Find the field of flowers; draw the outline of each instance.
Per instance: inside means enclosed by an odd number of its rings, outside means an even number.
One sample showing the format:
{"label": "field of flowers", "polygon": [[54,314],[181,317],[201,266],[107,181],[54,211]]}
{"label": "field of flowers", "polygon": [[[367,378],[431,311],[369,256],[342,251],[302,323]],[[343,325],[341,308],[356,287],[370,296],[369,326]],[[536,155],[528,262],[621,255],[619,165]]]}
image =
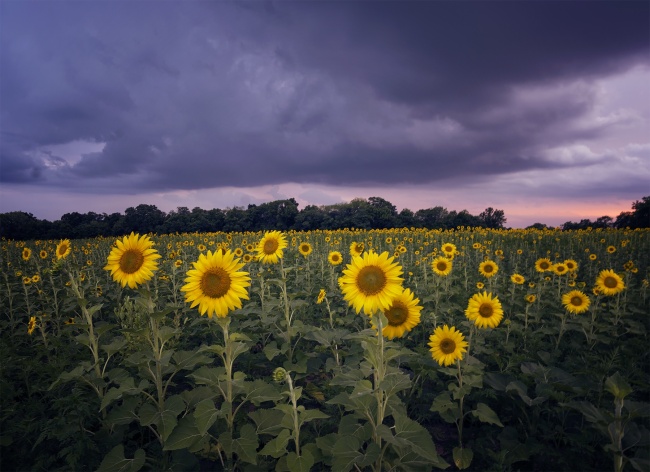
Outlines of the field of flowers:
{"label": "field of flowers", "polygon": [[410,229],[148,235],[61,241],[2,241],[0,305],[0,470],[199,471],[423,471],[436,469],[561,471],[650,470],[650,391],[648,335],[650,327],[650,230],[489,230],[462,228],[452,231]]}

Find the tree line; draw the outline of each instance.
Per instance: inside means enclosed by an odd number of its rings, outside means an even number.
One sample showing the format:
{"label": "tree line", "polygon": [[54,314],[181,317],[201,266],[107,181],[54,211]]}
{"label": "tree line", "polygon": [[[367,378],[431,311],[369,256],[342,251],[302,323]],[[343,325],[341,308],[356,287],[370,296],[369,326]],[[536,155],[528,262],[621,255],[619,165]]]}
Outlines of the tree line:
{"label": "tree line", "polygon": [[[18,211],[0,214],[0,237],[17,240],[36,239],[91,238],[98,236],[118,236],[132,232],[162,234],[192,232],[237,232],[273,230],[333,230],[345,228],[374,229],[409,227],[436,229],[450,229],[462,226],[468,227],[503,228],[507,220],[502,210],[489,207],[478,215],[472,215],[466,209],[459,212],[439,206],[414,212],[405,208],[398,212],[395,205],[380,197],[371,197],[367,199],[355,199],[349,202],[323,206],[309,205],[300,210],[294,198],[243,207],[205,210],[198,207],[192,208],[180,207],[167,213],[163,212],[154,205],[144,204],[127,208],[124,213],[66,213],[57,221],[40,220],[29,213]],[[578,223],[568,222],[563,225],[562,229],[579,229],[589,227],[629,227],[634,228],[650,226],[650,197],[645,197],[631,205],[634,211],[621,213],[615,220],[609,217],[601,217],[597,221],[583,220]],[[530,227],[545,228],[543,224],[537,223]]]}

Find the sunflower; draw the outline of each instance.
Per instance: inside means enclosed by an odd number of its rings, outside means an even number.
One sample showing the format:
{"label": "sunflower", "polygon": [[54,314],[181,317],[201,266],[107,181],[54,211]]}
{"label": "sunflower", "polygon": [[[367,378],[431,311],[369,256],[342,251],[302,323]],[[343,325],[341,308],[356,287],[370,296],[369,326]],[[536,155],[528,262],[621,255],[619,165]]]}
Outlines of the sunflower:
{"label": "sunflower", "polygon": [[468,306],[465,312],[468,319],[475,322],[476,326],[480,328],[485,328],[489,327],[494,328],[498,325],[503,317],[503,310],[500,302],[496,296],[493,298],[491,293],[484,292],[481,294],[475,294],[469,299]]}
{"label": "sunflower", "polygon": [[[155,261],[161,257],[153,247],[153,243],[147,235],[141,236],[132,232],[129,236],[125,236],[122,240],[117,240],[107,259],[107,264],[103,270],[110,270],[112,278],[124,287],[128,284],[129,288],[135,288],[139,285],[151,279],[154,271],[158,270],[158,263]],[[57,257],[60,251],[57,247]]]}
{"label": "sunflower", "polygon": [[31,316],[28,323],[28,329],[27,331],[28,335],[32,335],[33,331],[35,330],[36,324],[36,318],[35,316]]}
{"label": "sunflower", "polygon": [[575,260],[571,259],[564,260],[564,264],[569,272],[571,273],[575,273],[576,272],[578,268],[578,264]]}
{"label": "sunflower", "polygon": [[582,313],[588,310],[590,303],[590,299],[582,292],[578,290],[573,290],[563,295],[561,300],[567,311],[571,313],[578,314]]}
{"label": "sunflower", "polygon": [[532,294],[528,294],[530,295],[526,295],[525,299],[527,302],[532,304],[533,303],[536,301],[536,295]]}
{"label": "sunflower", "polygon": [[257,245],[257,257],[260,262],[265,263],[271,263],[273,264],[278,263],[283,256],[283,249],[287,247],[287,241],[284,235],[278,231],[265,232],[264,236]]}
{"label": "sunflower", "polygon": [[321,304],[325,298],[326,296],[326,292],[324,289],[320,289],[320,291],[318,295],[316,303],[319,304]]}
{"label": "sunflower", "polygon": [[57,244],[55,253],[56,253],[57,260],[59,260],[65,258],[70,254],[71,250],[71,244],[69,239],[64,239],[66,240],[62,240]]}
{"label": "sunflower", "polygon": [[184,262],[180,259],[178,259],[174,261],[174,266],[177,268],[181,267],[183,263]]}
{"label": "sunflower", "polygon": [[448,366],[452,364],[457,360],[461,360],[464,354],[467,350],[468,342],[464,340],[464,335],[454,327],[449,328],[447,324],[442,327],[437,327],[429,338],[430,341],[428,345],[432,354],[432,358],[442,366]]}
{"label": "sunflower", "polygon": [[607,252],[611,254],[615,252],[616,252],[616,247],[610,245],[610,246],[607,247]]}
{"label": "sunflower", "polygon": [[312,253],[313,251],[311,244],[306,242],[301,242],[298,248],[298,249],[300,253],[301,254],[305,257],[306,257]]}
{"label": "sunflower", "polygon": [[555,263],[557,264],[553,264],[552,269],[553,272],[557,275],[563,275],[568,273],[568,269],[564,263]]}
{"label": "sunflower", "polygon": [[479,281],[479,282],[476,283],[476,288],[480,290],[484,288],[484,283]]}
{"label": "sunflower", "polygon": [[511,280],[514,284],[521,285],[525,282],[525,278],[521,275],[517,273],[516,273],[511,276]]}
{"label": "sunflower", "polygon": [[243,249],[239,247],[237,247],[234,251],[234,255],[241,258],[242,257],[244,253],[243,254]]}
{"label": "sunflower", "polygon": [[30,257],[31,259],[32,252],[30,248],[26,247],[24,247],[22,251],[22,259],[25,261],[29,261]]}
{"label": "sunflower", "polygon": [[336,251],[331,251],[328,256],[328,262],[333,266],[339,265],[341,264],[343,260],[342,255],[340,252]]}
{"label": "sunflower", "polygon": [[363,252],[365,247],[363,242],[352,242],[349,248],[350,255],[353,257],[361,256]]}
{"label": "sunflower", "polygon": [[250,263],[252,261],[253,257],[249,254],[244,254],[242,259],[244,263]]}
{"label": "sunflower", "polygon": [[36,283],[40,282],[40,275],[36,274],[37,275],[32,276],[31,281],[32,283]]}
{"label": "sunflower", "polygon": [[593,261],[597,259],[597,255],[595,254],[590,254],[589,257],[590,260]]}
{"label": "sunflower", "polygon": [[535,263],[535,267],[536,271],[541,273],[552,270],[552,264],[549,258],[539,258]]}
{"label": "sunflower", "polygon": [[26,285],[30,285],[32,281],[33,280],[29,277],[23,277],[23,284]]}
{"label": "sunflower", "polygon": [[451,271],[453,263],[451,260],[443,256],[439,256],[432,261],[431,266],[433,271],[438,275],[443,276],[447,276]]}
{"label": "sunflower", "polygon": [[457,249],[455,245],[451,243],[446,243],[442,245],[442,251],[445,255],[453,257],[455,255],[456,249]]}
{"label": "sunflower", "polygon": [[475,242],[477,243],[473,243],[472,248],[475,249],[480,249],[481,247],[481,243]]}
{"label": "sunflower", "polygon": [[48,256],[48,255],[47,251],[43,250],[42,249],[39,253],[39,257],[42,259],[46,259]]}
{"label": "sunflower", "polygon": [[613,296],[619,293],[625,289],[625,285],[622,278],[612,270],[604,270],[600,272],[596,280],[596,286],[601,294],[609,296]]}
{"label": "sunflower", "polygon": [[498,271],[498,266],[495,262],[488,259],[479,265],[479,273],[487,278],[493,277]]}
{"label": "sunflower", "polygon": [[388,326],[383,327],[382,334],[390,340],[396,337],[403,337],[405,333],[411,330],[420,323],[420,313],[423,307],[419,305],[420,299],[414,298],[414,294],[407,288],[392,300],[389,307],[383,311],[388,321]]}
{"label": "sunflower", "polygon": [[378,311],[388,309],[393,298],[401,294],[403,280],[400,276],[403,272],[401,266],[394,261],[394,257],[390,257],[388,252],[384,252],[380,255],[371,251],[357,257],[353,257],[352,261],[343,271],[343,276],[338,279],[345,299],[359,313],[363,307],[365,314],[372,315]]}
{"label": "sunflower", "polygon": [[245,265],[228,250],[224,254],[220,249],[213,252],[208,250],[207,254],[200,254],[198,260],[192,263],[194,268],[187,272],[186,284],[180,289],[185,293],[185,301],[191,304],[191,309],[198,305],[199,315],[206,315],[211,319],[213,314],[222,318],[226,316],[230,310],[242,307],[241,299],[249,299],[246,287],[250,286],[250,279],[248,272],[238,271]]}

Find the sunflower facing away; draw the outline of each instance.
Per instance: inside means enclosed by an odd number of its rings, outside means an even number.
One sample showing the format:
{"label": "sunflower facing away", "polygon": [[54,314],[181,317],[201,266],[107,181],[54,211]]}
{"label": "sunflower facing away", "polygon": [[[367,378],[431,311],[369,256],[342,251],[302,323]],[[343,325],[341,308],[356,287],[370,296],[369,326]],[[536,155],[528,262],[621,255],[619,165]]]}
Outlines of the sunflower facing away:
{"label": "sunflower facing away", "polygon": [[490,260],[486,260],[479,265],[479,273],[487,278],[493,277],[498,271],[498,266],[495,262]]}
{"label": "sunflower facing away", "polygon": [[478,328],[493,328],[497,327],[503,317],[503,310],[500,302],[496,296],[493,298],[491,293],[484,292],[481,294],[475,294],[469,299],[468,306],[465,312],[468,319],[474,322]]}
{"label": "sunflower facing away", "polygon": [[590,299],[582,292],[578,290],[573,290],[563,295],[561,300],[567,311],[571,313],[578,314],[582,313],[588,310],[590,305]]}
{"label": "sunflower facing away", "polygon": [[352,261],[343,271],[343,276],[338,279],[345,300],[359,313],[363,309],[365,314],[372,315],[378,311],[388,309],[392,300],[402,292],[402,284],[403,280],[400,276],[403,272],[401,266],[394,261],[394,257],[389,257],[388,251],[380,254],[371,251],[357,257],[353,257]]}
{"label": "sunflower facing away", "polygon": [[431,266],[434,273],[441,276],[447,276],[451,271],[453,264],[451,260],[443,256],[439,256],[432,261]]}
{"label": "sunflower facing away", "polygon": [[622,278],[612,270],[610,269],[608,270],[602,270],[599,274],[596,280],[596,286],[601,294],[609,296],[615,295],[621,292],[625,289],[625,286]]}
{"label": "sunflower facing away", "polygon": [[298,248],[298,249],[300,253],[301,254],[305,257],[306,257],[311,254],[313,250],[311,244],[306,242],[301,242]]}
{"label": "sunflower facing away", "polygon": [[229,311],[242,307],[241,299],[249,299],[247,288],[250,284],[250,278],[248,272],[238,271],[245,265],[228,249],[224,254],[220,249],[214,252],[210,251],[205,254],[200,254],[198,260],[192,263],[194,268],[187,272],[186,284],[180,290],[185,292],[185,301],[191,304],[191,309],[198,305],[200,315],[206,315],[211,319],[214,314],[218,317],[225,318]]}
{"label": "sunflower facing away", "polygon": [[339,265],[343,262],[342,254],[340,252],[336,251],[331,251],[328,256],[328,261],[330,264],[334,266]]}
{"label": "sunflower facing away", "polygon": [[393,299],[388,309],[382,310],[388,321],[388,325],[384,327],[382,331],[383,335],[390,340],[396,337],[402,338],[405,333],[411,330],[420,323],[420,313],[423,307],[419,305],[420,299],[414,298],[414,294],[407,288],[400,294]]}
{"label": "sunflower facing away", "polygon": [[438,326],[430,337],[430,341],[428,344],[431,348],[432,358],[442,366],[448,366],[454,363],[457,359],[461,360],[464,354],[467,350],[468,342],[464,340],[464,335],[454,327],[449,328],[447,324],[442,327]]}
{"label": "sunflower facing away", "polygon": [[265,233],[264,237],[259,242],[256,249],[257,253],[257,259],[263,263],[271,263],[273,264],[278,263],[283,256],[283,251],[288,245],[285,237],[280,231],[271,231]]}
{"label": "sunflower facing away", "polygon": [[[156,260],[161,257],[153,247],[153,243],[147,235],[140,236],[132,232],[129,236],[125,236],[122,240],[116,240],[115,245],[112,249],[107,259],[107,264],[103,270],[109,270],[113,279],[124,287],[128,284],[129,288],[135,288],[139,285],[151,279],[155,271],[158,270],[158,264]],[[57,246],[57,257],[59,254],[59,249]]]}
{"label": "sunflower facing away", "polygon": [[57,260],[59,260],[65,258],[70,254],[71,250],[71,244],[69,239],[64,239],[66,240],[61,240],[57,245],[55,253],[56,253]]}

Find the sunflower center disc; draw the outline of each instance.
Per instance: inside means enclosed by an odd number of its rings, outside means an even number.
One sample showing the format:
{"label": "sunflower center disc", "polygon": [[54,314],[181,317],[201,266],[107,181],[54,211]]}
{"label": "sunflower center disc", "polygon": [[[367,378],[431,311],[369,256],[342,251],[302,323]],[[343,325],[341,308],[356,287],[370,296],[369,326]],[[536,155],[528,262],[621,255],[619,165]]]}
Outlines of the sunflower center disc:
{"label": "sunflower center disc", "polygon": [[358,288],[365,295],[374,295],[380,292],[386,284],[386,278],[382,269],[375,266],[366,266],[360,270],[357,278]]}
{"label": "sunflower center disc", "polygon": [[609,276],[604,279],[604,285],[608,288],[616,288],[618,284],[616,279],[613,277]]}
{"label": "sunflower center disc", "polygon": [[581,297],[575,296],[573,297],[572,297],[570,302],[571,302],[572,305],[577,307],[581,306],[583,302]]}
{"label": "sunflower center disc", "polygon": [[456,348],[456,346],[455,342],[451,339],[445,338],[447,339],[443,339],[440,343],[440,350],[445,354],[450,354],[454,352]]}
{"label": "sunflower center disc", "polygon": [[493,309],[491,305],[486,303],[485,303],[480,306],[479,311],[480,316],[481,316],[485,318],[489,318],[491,317],[493,313]]}
{"label": "sunflower center disc", "polygon": [[546,262],[542,262],[540,265],[541,268],[543,269],[547,269],[549,268],[549,264]]}
{"label": "sunflower center disc", "polygon": [[119,263],[120,268],[124,273],[128,274],[132,274],[138,271],[142,266],[144,262],[144,256],[141,251],[133,250],[126,250],[121,257]]}
{"label": "sunflower center disc", "polygon": [[200,284],[202,292],[207,296],[213,298],[219,298],[225,295],[231,287],[231,279],[228,273],[224,270],[220,268],[216,268],[204,274]]}
{"label": "sunflower center disc", "polygon": [[487,265],[484,267],[484,271],[488,273],[492,272],[493,271],[493,267],[491,265]]}
{"label": "sunflower center disc", "polygon": [[59,247],[58,254],[60,255],[64,255],[68,248],[67,245],[64,244]]}
{"label": "sunflower center disc", "polygon": [[408,311],[407,307],[400,302],[394,302],[390,309],[385,312],[384,314],[388,320],[390,326],[399,326],[405,322],[408,316]]}
{"label": "sunflower center disc", "polygon": [[437,269],[440,271],[445,271],[447,269],[447,265],[446,263],[442,261],[437,263]]}
{"label": "sunflower center disc", "polygon": [[274,254],[277,250],[279,246],[279,242],[277,240],[273,239],[268,239],[270,240],[265,241],[264,245],[263,250],[265,254],[270,255]]}

